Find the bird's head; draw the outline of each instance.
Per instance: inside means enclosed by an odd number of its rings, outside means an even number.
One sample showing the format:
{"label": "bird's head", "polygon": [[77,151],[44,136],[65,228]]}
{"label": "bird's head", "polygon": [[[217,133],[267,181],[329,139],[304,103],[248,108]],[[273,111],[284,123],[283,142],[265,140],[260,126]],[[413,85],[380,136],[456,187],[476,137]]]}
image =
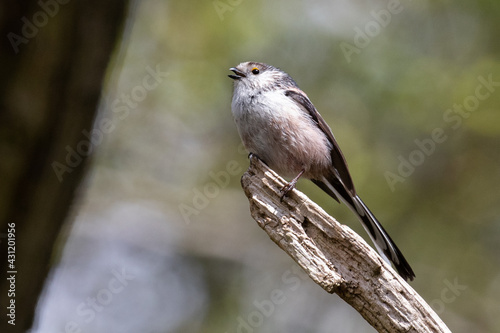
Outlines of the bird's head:
{"label": "bird's head", "polygon": [[263,63],[255,62],[244,62],[229,69],[235,74],[227,75],[234,80],[235,89],[239,88],[243,88],[255,90],[265,90],[296,87],[296,84],[288,74],[277,68]]}

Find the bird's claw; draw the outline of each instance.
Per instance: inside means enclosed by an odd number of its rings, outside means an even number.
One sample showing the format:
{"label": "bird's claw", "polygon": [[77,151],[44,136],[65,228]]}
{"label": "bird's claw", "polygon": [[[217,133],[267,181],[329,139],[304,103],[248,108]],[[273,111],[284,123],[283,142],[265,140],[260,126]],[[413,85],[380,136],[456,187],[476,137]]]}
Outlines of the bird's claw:
{"label": "bird's claw", "polygon": [[280,191],[281,195],[280,198],[280,202],[283,202],[284,197],[294,188],[295,184],[294,185],[291,181],[290,183],[287,183]]}

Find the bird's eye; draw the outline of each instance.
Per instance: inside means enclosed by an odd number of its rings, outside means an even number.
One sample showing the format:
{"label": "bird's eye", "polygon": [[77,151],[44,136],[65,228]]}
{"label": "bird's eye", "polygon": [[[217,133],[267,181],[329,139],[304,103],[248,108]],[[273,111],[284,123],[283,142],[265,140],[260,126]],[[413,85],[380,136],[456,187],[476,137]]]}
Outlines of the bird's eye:
{"label": "bird's eye", "polygon": [[256,67],[255,66],[252,70],[252,73],[255,75],[259,74],[260,72],[258,68]]}

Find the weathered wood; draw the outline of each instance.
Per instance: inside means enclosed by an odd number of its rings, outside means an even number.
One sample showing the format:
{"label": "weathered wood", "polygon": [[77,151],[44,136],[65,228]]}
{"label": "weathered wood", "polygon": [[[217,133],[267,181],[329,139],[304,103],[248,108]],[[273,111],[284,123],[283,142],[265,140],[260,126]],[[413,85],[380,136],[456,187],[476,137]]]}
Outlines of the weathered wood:
{"label": "weathered wood", "polygon": [[294,190],[280,203],[280,190],[287,183],[257,158],[251,155],[249,168],[242,178],[242,186],[250,202],[250,210],[253,217],[275,243],[295,260],[315,282],[328,292],[337,294],[355,309],[379,332],[451,332],[426,302],[358,235],[346,226],[339,223],[322,209],[299,191]]}

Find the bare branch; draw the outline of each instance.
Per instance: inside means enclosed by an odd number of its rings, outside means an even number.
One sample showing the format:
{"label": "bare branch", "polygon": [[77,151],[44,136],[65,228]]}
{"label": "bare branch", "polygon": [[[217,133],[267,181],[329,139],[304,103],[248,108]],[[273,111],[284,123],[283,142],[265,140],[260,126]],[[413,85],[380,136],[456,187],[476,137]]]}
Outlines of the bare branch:
{"label": "bare branch", "polygon": [[280,203],[280,190],[287,183],[257,158],[251,155],[249,168],[242,178],[242,186],[250,202],[250,210],[253,217],[275,243],[295,260],[315,282],[328,292],[337,294],[355,309],[379,332],[451,332],[428,304],[358,235],[346,226],[339,223],[299,191],[294,190]]}

